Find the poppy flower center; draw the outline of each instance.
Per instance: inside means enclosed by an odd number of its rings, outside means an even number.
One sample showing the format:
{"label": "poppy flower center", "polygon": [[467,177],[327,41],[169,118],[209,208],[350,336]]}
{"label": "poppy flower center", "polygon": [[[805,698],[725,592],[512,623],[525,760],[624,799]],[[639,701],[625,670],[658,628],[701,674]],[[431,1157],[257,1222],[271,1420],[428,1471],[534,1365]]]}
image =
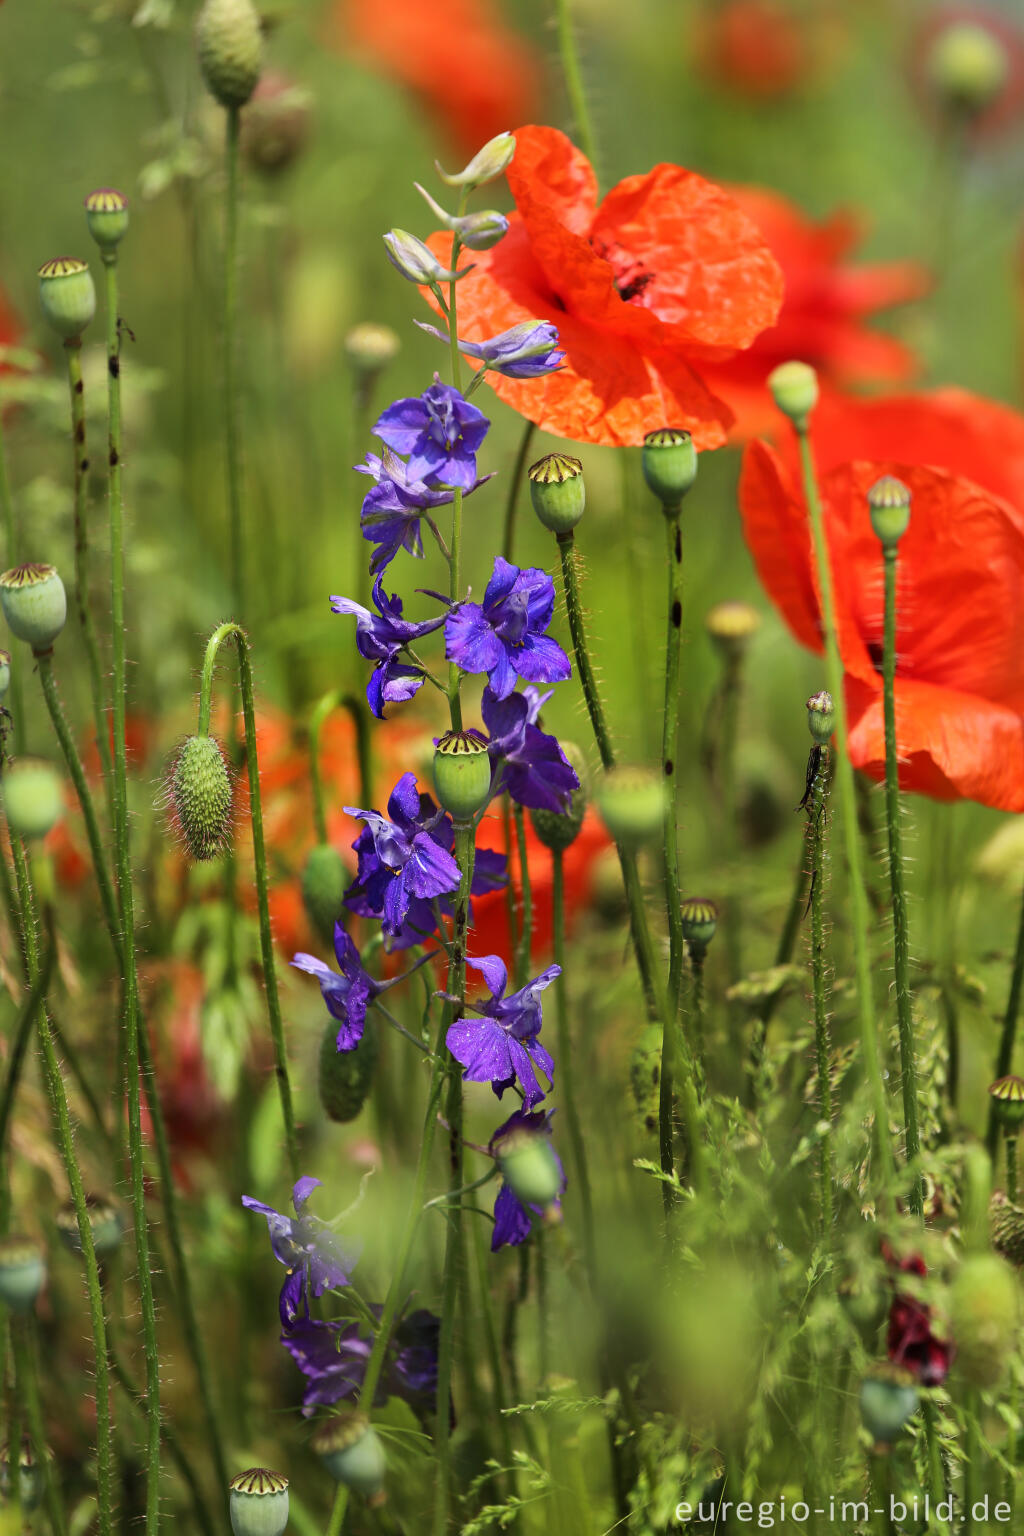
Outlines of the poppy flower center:
{"label": "poppy flower center", "polygon": [[640,299],[645,289],[655,279],[655,273],[617,243],[592,237],[591,243],[594,251],[612,267],[615,290],[624,302],[634,302]]}

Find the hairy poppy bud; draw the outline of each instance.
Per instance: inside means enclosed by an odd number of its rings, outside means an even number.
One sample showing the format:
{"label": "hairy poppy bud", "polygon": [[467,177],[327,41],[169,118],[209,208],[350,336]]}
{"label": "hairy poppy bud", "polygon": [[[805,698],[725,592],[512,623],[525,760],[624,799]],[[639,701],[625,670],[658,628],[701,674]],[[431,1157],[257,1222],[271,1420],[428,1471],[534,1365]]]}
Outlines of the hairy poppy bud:
{"label": "hairy poppy bud", "polygon": [[744,655],[753,636],[760,627],[761,620],[757,610],[745,602],[729,600],[715,605],[708,612],[705,618],[705,628],[714,645],[725,660],[736,660]]}
{"label": "hairy poppy bud", "polygon": [[927,78],[941,101],[952,113],[974,118],[991,104],[1005,87],[1010,74],[1010,62],[1005,44],[991,29],[981,24],[966,19],[948,24],[933,38],[926,62]]}
{"label": "hairy poppy bud", "polygon": [[62,816],[64,807],[62,781],[55,768],[44,760],[26,757],[17,759],[8,766],[3,778],[3,797],[5,813],[12,833],[28,839],[45,837]]}
{"label": "hairy poppy bud", "polygon": [[521,1204],[549,1207],[561,1193],[563,1174],[552,1146],[549,1132],[545,1129],[532,1130],[523,1125],[492,1141],[491,1149],[504,1180]]}
{"label": "hairy poppy bud", "polygon": [[386,1466],[386,1460],[382,1444],[367,1416],[355,1409],[341,1408],[324,1423],[313,1437],[312,1448],[322,1459],[327,1469],[335,1480],[373,1500],[381,1494]]}
{"label": "hairy poppy bud", "polygon": [[319,844],[310,849],[301,875],[301,891],[304,908],[311,925],[324,943],[330,946],[333,942],[335,924],[341,914],[345,890],[350,882],[349,873],[339,852],[331,844]]}
{"label": "hairy poppy bud", "polygon": [[890,1362],[880,1362],[871,1367],[861,1383],[860,1396],[860,1409],[862,1421],[874,1439],[876,1451],[888,1451],[919,1404],[919,1393],[913,1377],[905,1368]]}
{"label": "hairy poppy bud", "polygon": [[87,263],[77,258],[59,257],[48,261],[39,268],[40,292],[41,305],[47,322],[58,335],[69,341],[79,338],[95,316],[96,296],[93,280]]}
{"label": "hairy poppy bud", "polygon": [[677,512],[684,497],[694,484],[697,474],[697,452],[689,432],[684,429],[667,427],[649,433],[645,436],[642,453],[643,474],[647,484],[666,512],[673,513]]}
{"label": "hairy poppy bud", "polygon": [[262,62],[262,35],[258,13],[251,0],[205,0],[196,22],[196,39],[200,67],[207,89],[224,108],[240,108],[250,99],[259,80]]}
{"label": "hairy poppy bud", "polygon": [[339,1051],[337,1045],[338,1024],[333,1018],[328,1020],[321,1042],[318,1064],[318,1093],[321,1106],[329,1119],[336,1123],[349,1123],[357,1118],[366,1102],[373,1082],[379,1051],[378,1037],[372,1019],[365,1020],[362,1038],[352,1050]]}
{"label": "hairy poppy bud", "polygon": [[[96,1257],[101,1260],[110,1256],[119,1247],[123,1233],[123,1223],[120,1209],[105,1197],[89,1193],[86,1197],[87,1213]],[[57,1213],[56,1224],[58,1233],[65,1246],[70,1252],[80,1255],[83,1250],[75,1205],[69,1202]]]}
{"label": "hairy poppy bud", "polygon": [[46,1268],[44,1251],[40,1244],[24,1236],[10,1235],[0,1240],[0,1298],[13,1312],[24,1313],[32,1308],[46,1280]]}
{"label": "hairy poppy bud", "polygon": [[950,1290],[950,1318],[952,1334],[957,1347],[957,1361],[960,1372],[969,1383],[983,1389],[995,1387],[1002,1377],[1014,1345],[1019,1315],[1018,1285],[1015,1275],[1002,1258],[990,1253],[978,1253],[967,1256]]}
{"label": "hairy poppy bud", "polygon": [[114,189],[102,188],[94,191],[85,199],[86,219],[90,234],[103,253],[104,259],[115,250],[127,231],[129,222],[128,199],[123,193]]}
{"label": "hairy poppy bud", "polygon": [[436,161],[435,167],[441,180],[448,186],[473,189],[501,176],[512,162],[516,148],[514,136],[509,132],[503,132],[490,139],[459,173],[446,173]]}
{"label": "hairy poppy bud", "polygon": [[651,1133],[657,1132],[659,1123],[660,1089],[663,1027],[655,1022],[645,1027],[631,1055],[629,1071],[631,1091],[645,1130]]}
{"label": "hairy poppy bud", "polygon": [[662,826],[666,800],[664,783],[661,776],[648,768],[633,766],[618,766],[607,771],[599,782],[595,796],[598,809],[608,831],[615,841],[637,847],[657,835]]}
{"label": "hairy poppy bud", "polygon": [[398,355],[400,344],[398,336],[390,327],[370,322],[362,322],[351,329],[344,338],[344,350],[350,365],[357,374],[375,376]]}
{"label": "hairy poppy bud", "polygon": [[433,779],[438,801],[456,822],[469,822],[486,804],[490,796],[491,778],[490,760],[485,742],[474,732],[449,731],[438,741],[433,758]]}
{"label": "hairy poppy bud", "polygon": [[834,702],[830,693],[824,689],[809,698],[806,705],[809,731],[814,742],[819,745],[828,745],[835,728],[835,713]]}
{"label": "hairy poppy bud", "polygon": [[776,407],[794,423],[798,430],[805,429],[810,415],[817,403],[819,394],[817,374],[810,365],[797,361],[790,361],[777,366],[769,376],[768,382]]}
{"label": "hairy poppy bud", "polygon": [[11,679],[11,658],[9,652],[0,649],[0,704],[6,696],[9,690]]}
{"label": "hairy poppy bud", "polygon": [[458,272],[444,268],[427,245],[417,237],[401,229],[393,229],[383,236],[389,260],[399,273],[408,280],[422,286],[428,286],[453,281],[466,271]]}
{"label": "hairy poppy bud", "polygon": [[683,937],[691,949],[702,955],[715,935],[718,917],[718,907],[714,902],[705,898],[690,897],[683,900],[680,906]]}
{"label": "hairy poppy bud", "polygon": [[543,525],[556,534],[569,533],[582,518],[585,508],[585,486],[582,462],[575,457],[562,453],[551,453],[532,465],[528,471],[531,500],[535,513]]}
{"label": "hairy poppy bud", "polygon": [[261,1468],[252,1468],[233,1477],[229,1485],[229,1516],[234,1536],[283,1536],[288,1523],[289,1513],[288,1479],[276,1472]]}
{"label": "hairy poppy bud", "polygon": [[872,527],[876,535],[885,548],[895,547],[906,531],[910,521],[911,492],[903,482],[892,476],[884,476],[874,483],[867,493],[867,497]]}
{"label": "hairy poppy bud", "polygon": [[41,653],[48,651],[65,626],[67,615],[67,597],[63,582],[55,568],[49,564],[29,563],[8,570],[0,576],[0,604],[9,627],[16,637],[31,645],[34,652]]}
{"label": "hairy poppy bud", "polygon": [[[21,1508],[26,1514],[34,1511],[41,1503],[43,1491],[43,1480],[30,1437],[26,1434],[21,1437],[18,1459],[18,1500]],[[0,1451],[0,1492],[6,1500],[11,1498],[11,1459],[9,1442],[5,1442]]]}
{"label": "hairy poppy bud", "polygon": [[1005,1194],[997,1191],[993,1195],[989,1207],[991,1242],[996,1251],[1018,1270],[1024,1265],[1024,1209],[1010,1202]]}
{"label": "hairy poppy bud", "polygon": [[532,824],[538,838],[543,845],[552,851],[563,852],[574,842],[582,827],[588,802],[588,796],[584,781],[585,761],[581,750],[572,743],[562,743],[562,752],[580,781],[578,787],[571,792],[567,809],[561,813],[545,808],[531,808],[530,813]]}
{"label": "hairy poppy bud", "polygon": [[211,736],[190,736],[181,743],[169,773],[168,794],[175,821],[191,858],[200,861],[212,859],[222,852],[229,839],[233,805],[233,790],[231,774],[225,752],[217,739]]}
{"label": "hairy poppy bud", "polygon": [[1001,1126],[1010,1134],[1015,1134],[1024,1121],[1024,1079],[1012,1075],[998,1079],[990,1085],[988,1092],[994,1102],[995,1112]]}

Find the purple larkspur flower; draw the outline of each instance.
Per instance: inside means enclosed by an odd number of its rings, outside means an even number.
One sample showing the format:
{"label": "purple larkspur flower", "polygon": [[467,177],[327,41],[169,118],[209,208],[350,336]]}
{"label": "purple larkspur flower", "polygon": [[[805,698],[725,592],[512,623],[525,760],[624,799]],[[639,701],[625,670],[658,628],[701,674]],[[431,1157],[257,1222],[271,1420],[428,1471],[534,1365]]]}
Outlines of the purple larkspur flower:
{"label": "purple larkspur flower", "polygon": [[474,959],[467,957],[466,964],[481,973],[491,997],[469,1006],[477,1016],[461,1018],[451,1025],[446,1036],[446,1047],[463,1067],[463,1080],[490,1083],[499,1097],[518,1079],[527,1109],[531,1109],[544,1098],[534,1069],[538,1067],[551,1082],[555,1063],[537,1038],[542,1024],[541,994],[560,973],[560,967],[554,964],[513,994],[505,996],[508,979],[505,965],[498,955]]}
{"label": "purple larkspur flower", "polygon": [[281,1319],[285,1325],[297,1315],[300,1301],[308,1303],[309,1293],[318,1298],[326,1291],[345,1287],[349,1282],[349,1272],[359,1259],[359,1244],[344,1243],[325,1222],[305,1211],[306,1204],[314,1189],[321,1186],[321,1180],[305,1175],[294,1184],[292,1196],[295,1217],[290,1217],[249,1196],[241,1197],[243,1206],[264,1216],[267,1221],[273,1253],[288,1272],[280,1296]]}
{"label": "purple larkspur flower", "polygon": [[491,793],[507,791],[512,799],[523,806],[550,810],[559,814],[566,811],[572,793],[579,788],[579,779],[555,738],[543,732],[536,723],[541,706],[551,696],[550,691],[542,696],[533,686],[527,686],[522,693],[513,693],[503,700],[497,698],[488,686],[484,688],[481,704],[482,718],[489,734],[488,749],[498,773]]}
{"label": "purple larkspur flower", "polygon": [[415,774],[407,771],[395,785],[388,802],[388,818],[372,810],[345,806],[345,813],[364,821],[373,852],[373,869],[362,857],[367,851],[362,834],[353,846],[361,856],[356,886],[362,886],[371,912],[380,915],[384,932],[396,937],[404,926],[414,898],[426,902],[457,889],[461,878],[458,864],[449,851],[432,834],[442,815],[431,802],[428,810],[416,786]]}
{"label": "purple larkspur flower", "polygon": [[[492,1234],[491,1251],[496,1251],[503,1246],[517,1246],[528,1239],[536,1223],[544,1219],[551,1209],[531,1203],[525,1205],[515,1194],[508,1184],[503,1180],[494,1204],[494,1229]],[[492,1152],[503,1137],[521,1130],[532,1135],[551,1135],[551,1112],[518,1110],[495,1132],[490,1144]],[[551,1151],[561,1175],[561,1185],[558,1197],[551,1204],[557,1212],[561,1209],[560,1195],[566,1188],[566,1178],[560,1157],[552,1145]]]}
{"label": "purple larkspur flower", "polygon": [[[308,1382],[303,1395],[303,1413],[308,1416],[319,1406],[328,1406],[355,1394],[361,1389],[374,1340],[361,1332],[362,1324],[300,1317],[282,1330],[281,1341]],[[391,1393],[432,1409],[436,1393],[440,1319],[425,1309],[417,1309],[397,1325],[388,1344],[385,1365],[375,1401],[381,1404]],[[384,1308],[375,1304],[371,1309],[379,1318]]]}
{"label": "purple larkspur flower", "polygon": [[377,614],[348,598],[333,595],[330,600],[333,613],[356,616],[356,646],[361,656],[376,663],[367,690],[367,701],[374,716],[383,720],[384,704],[408,700],[421,688],[424,679],[421,669],[399,660],[403,647],[437,630],[443,622],[443,616],[417,623],[402,619],[403,605],[400,597],[387,595],[383,590],[382,577],[378,575],[373,585],[372,596]]}
{"label": "purple larkspur flower", "polygon": [[410,480],[420,481],[429,486],[443,485],[470,491],[477,482],[476,455],[491,424],[483,413],[466,401],[458,389],[442,383],[436,373],[433,384],[419,397],[405,397],[395,402],[384,411],[373,428],[374,434],[397,453],[408,455],[406,473]]}
{"label": "purple larkspur flower", "polygon": [[487,673],[493,697],[502,701],[512,693],[518,677],[531,682],[555,683],[571,677],[571,666],[563,649],[545,633],[554,610],[554,585],[548,574],[537,568],[521,569],[498,556],[481,604],[461,601],[445,619],[446,655],[468,673]]}
{"label": "purple larkspur flower", "polygon": [[374,996],[384,989],[384,984],[375,981],[363,968],[356,946],[340,922],[336,922],[334,932],[334,946],[339,969],[338,973],[314,956],[304,952],[295,953],[291,965],[317,978],[329,1014],[341,1024],[337,1035],[337,1049],[341,1052],[352,1051],[363,1037],[367,1009]]}
{"label": "purple larkspur flower", "polygon": [[[565,352],[558,350],[559,334],[557,328],[548,321],[524,321],[493,337],[479,343],[459,339],[458,345],[461,352],[482,362],[486,369],[513,379],[532,379],[558,370],[564,362]],[[419,327],[448,345],[448,335],[438,328],[418,320]]]}

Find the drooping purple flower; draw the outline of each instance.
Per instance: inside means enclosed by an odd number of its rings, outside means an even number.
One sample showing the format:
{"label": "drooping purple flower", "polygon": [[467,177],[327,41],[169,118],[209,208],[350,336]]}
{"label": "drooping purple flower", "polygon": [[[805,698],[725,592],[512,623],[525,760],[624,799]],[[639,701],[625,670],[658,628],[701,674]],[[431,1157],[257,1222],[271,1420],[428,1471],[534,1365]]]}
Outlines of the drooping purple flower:
{"label": "drooping purple flower", "polygon": [[407,919],[412,901],[417,898],[426,902],[457,889],[461,878],[458,864],[447,849],[432,835],[442,816],[430,800],[433,813],[425,807],[413,773],[408,772],[401,777],[389,797],[387,818],[372,810],[345,806],[345,813],[365,821],[374,856],[374,868],[370,866],[362,834],[353,846],[361,856],[355,884],[346,895],[346,901],[358,886],[373,914],[380,915],[384,933],[397,937]]}
{"label": "drooping purple flower", "polygon": [[304,1300],[308,1311],[308,1296],[319,1297],[326,1291],[345,1287],[349,1282],[349,1272],[358,1260],[361,1245],[343,1242],[326,1223],[305,1211],[306,1204],[313,1190],[321,1185],[321,1180],[306,1175],[295,1183],[292,1195],[295,1217],[290,1217],[249,1196],[241,1197],[243,1206],[264,1216],[267,1221],[272,1249],[277,1260],[286,1267],[287,1275],[280,1296],[281,1322],[286,1325],[297,1315],[300,1302]]}
{"label": "drooping purple flower", "polygon": [[401,597],[385,594],[381,578],[378,574],[373,586],[372,597],[377,610],[376,614],[348,598],[333,595],[330,600],[333,613],[356,616],[356,644],[359,655],[376,663],[367,690],[367,701],[374,716],[382,720],[385,703],[409,700],[421,687],[424,679],[421,668],[399,661],[403,647],[437,630],[443,622],[443,615],[431,620],[415,623],[402,619],[403,607]]}
{"label": "drooping purple flower", "polygon": [[[361,1324],[299,1317],[284,1327],[280,1340],[308,1381],[303,1398],[303,1413],[308,1416],[319,1406],[329,1406],[360,1391],[374,1340],[361,1332]],[[440,1320],[426,1309],[418,1309],[397,1325],[388,1344],[385,1365],[376,1399],[379,1404],[393,1393],[428,1409],[433,1408],[436,1393]],[[384,1308],[374,1305],[371,1309],[379,1318]]]}
{"label": "drooping purple flower", "polygon": [[[507,1183],[503,1180],[495,1201],[491,1251],[495,1252],[503,1246],[518,1246],[530,1236],[536,1222],[541,1221],[550,1210],[535,1204],[525,1204],[519,1200]],[[551,1135],[551,1112],[518,1110],[498,1129],[490,1141],[492,1151],[502,1138],[521,1129],[532,1135]],[[566,1184],[564,1169],[560,1158],[552,1145],[552,1153],[561,1175],[560,1194],[564,1192]],[[551,1202],[556,1212],[561,1210],[560,1197]]]}
{"label": "drooping purple flower", "polygon": [[314,956],[304,952],[295,953],[290,965],[316,977],[329,1013],[340,1025],[337,1036],[337,1049],[341,1052],[352,1051],[363,1037],[367,1007],[371,1000],[384,987],[364,970],[356,946],[340,922],[336,922],[334,932],[334,946],[339,969],[338,973]]}
{"label": "drooping purple flower", "polygon": [[554,1070],[553,1060],[538,1038],[542,1022],[540,995],[560,973],[560,966],[552,965],[520,990],[506,997],[507,971],[501,958],[493,955],[476,959],[467,958],[467,965],[480,972],[492,997],[468,1006],[478,1016],[461,1018],[451,1025],[446,1036],[446,1047],[463,1067],[463,1080],[491,1083],[498,1097],[518,1079],[527,1109],[531,1109],[545,1097],[534,1070],[538,1067],[550,1081]]}
{"label": "drooping purple flower", "polygon": [[554,585],[548,574],[537,568],[520,569],[498,555],[482,604],[461,601],[445,619],[446,655],[468,673],[487,673],[494,697],[501,701],[512,693],[518,676],[530,682],[554,683],[571,677],[571,666],[563,649],[544,633],[551,621],[554,605]]}
{"label": "drooping purple flower", "polygon": [[481,702],[482,718],[489,734],[488,747],[497,775],[493,787],[493,794],[505,789],[515,801],[524,806],[550,810],[560,814],[565,812],[571,795],[579,786],[578,776],[565,757],[556,739],[542,731],[536,724],[540,709],[551,693],[542,694],[528,685],[521,693],[513,693],[503,700],[497,698],[489,687],[485,687]]}
{"label": "drooping purple flower", "polygon": [[[354,466],[356,471],[373,478],[376,483],[367,494],[362,504],[361,521],[363,537],[378,546],[371,557],[370,570],[375,576],[386,568],[403,547],[417,559],[423,556],[421,520],[438,508],[450,504],[454,497],[451,489],[429,487],[410,473],[406,463],[386,447],[381,457],[368,453],[365,463]],[[465,496],[490,479],[489,475],[480,478],[463,490]]]}
{"label": "drooping purple flower", "polygon": [[[522,322],[499,334],[480,343],[458,340],[460,352],[484,362],[486,369],[514,379],[531,379],[559,370],[566,354],[558,349],[559,335],[557,328],[548,321],[531,321]],[[415,321],[419,327],[447,344],[449,339],[445,331],[421,321]]]}
{"label": "drooping purple flower", "polygon": [[476,485],[476,455],[491,424],[483,413],[466,401],[457,388],[442,383],[436,373],[433,384],[419,397],[406,397],[395,402],[384,411],[373,428],[374,434],[397,453],[408,455],[406,471],[408,477],[431,486],[441,485],[470,490]]}

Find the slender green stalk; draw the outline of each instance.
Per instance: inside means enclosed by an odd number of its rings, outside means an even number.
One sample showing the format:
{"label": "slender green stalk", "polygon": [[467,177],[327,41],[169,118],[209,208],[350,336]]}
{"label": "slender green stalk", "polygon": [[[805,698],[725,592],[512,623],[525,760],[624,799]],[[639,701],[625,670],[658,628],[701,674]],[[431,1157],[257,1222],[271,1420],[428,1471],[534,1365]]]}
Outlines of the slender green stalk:
{"label": "slender green stalk", "polygon": [[247,593],[244,531],[243,526],[241,441],[237,373],[238,268],[239,264],[239,157],[240,111],[236,105],[226,108],[225,162],[226,166],[224,268],[224,317],[223,356],[226,470],[229,523],[229,556],[233,596],[238,617],[244,623],[247,617]]}
{"label": "slender green stalk", "polygon": [[577,138],[584,153],[595,169],[597,164],[596,143],[586,98],[572,24],[570,9],[570,0],[555,0],[555,9],[558,37],[559,56]]}
{"label": "slender green stalk", "polygon": [[729,876],[723,936],[726,951],[727,973],[730,983],[738,981],[744,975],[742,945],[744,926],[737,881],[738,819],[736,780],[736,754],[742,685],[742,660],[737,656],[725,660],[721,686],[721,702],[720,771],[722,852]]}
{"label": "slender green stalk", "polygon": [[895,707],[897,546],[893,542],[884,548],[884,611],[883,688],[886,761],[885,790],[893,918],[895,990],[901,1064],[901,1079],[906,1141],[906,1158],[914,1172],[909,1204],[914,1214],[923,1217],[923,1183],[919,1166],[920,1148],[914,1031],[909,976],[909,935],[903,865]]}
{"label": "slender green stalk", "polygon": [[[49,1456],[39,1386],[33,1315],[23,1316],[12,1315],[10,1328],[17,1388],[25,1407],[28,1432],[36,1464],[43,1480],[44,1500],[53,1536],[66,1536],[67,1525],[62,1501],[55,1482],[54,1469]],[[20,1438],[9,1445],[9,1463],[12,1486],[20,1480],[19,1468]]]}
{"label": "slender green stalk", "polygon": [[1006,1134],[1005,1139],[1007,1198],[1011,1203],[1016,1204],[1018,1199],[1018,1138],[1016,1134]]}
{"label": "slender green stalk", "polygon": [[340,696],[337,691],[331,691],[319,700],[312,713],[309,726],[309,758],[314,827],[318,843],[327,844],[328,837],[320,763],[320,741],[323,726],[328,716],[340,702]]}
{"label": "slender green stalk", "polygon": [[533,934],[533,911],[532,888],[529,866],[524,813],[522,807],[516,803],[513,808],[522,901],[522,924],[514,956],[514,983],[516,988],[523,988],[529,980]]}
{"label": "slender green stalk", "polygon": [[363,699],[347,694],[340,699],[341,707],[350,715],[355,732],[360,792],[363,806],[368,807],[372,805],[374,792],[368,709]]}
{"label": "slender green stalk", "polygon": [[876,1141],[884,1188],[891,1190],[895,1174],[895,1165],[889,1137],[888,1105],[881,1064],[873,995],[871,962],[867,938],[869,919],[856,810],[856,794],[849,752],[842,665],[838,644],[831,567],[809,435],[806,425],[797,428],[802,474],[821,599],[827,685],[834,702],[838,747],[836,776],[840,799],[849,887],[851,941],[853,945],[861,1046],[865,1070],[873,1097]]}
{"label": "slender green stalk", "polygon": [[825,903],[824,898],[828,770],[826,748],[820,756],[813,786],[811,804],[811,953],[819,1119],[826,1128],[821,1134],[819,1176],[822,1237],[827,1246],[831,1246],[833,1221],[833,1165],[830,1025],[827,1004]]}
{"label": "slender green stalk", "polygon": [[48,991],[56,953],[55,945],[50,944],[47,948],[11,1033],[9,1051],[0,1104],[0,1161],[4,1160],[6,1153],[7,1134],[30,1036],[35,1025],[38,1011]]}
{"label": "slender green stalk", "polygon": [[559,848],[553,851],[553,900],[552,933],[554,959],[561,971],[555,981],[556,1028],[558,1047],[560,1093],[565,1110],[582,1219],[584,1253],[591,1290],[595,1292],[597,1283],[597,1265],[591,1187],[586,1149],[576,1096],[570,1026],[566,964],[564,853]]}
{"label": "slender green stalk", "polygon": [[[806,901],[810,870],[809,852],[812,833],[811,822],[805,824],[790,900],[776,949],[774,963],[776,968],[787,965],[792,959]],[[752,1034],[748,1063],[747,1102],[752,1105],[755,1096],[757,1079],[764,1060],[768,1027],[779,1001],[781,991],[775,991],[765,998],[759,1009]]]}
{"label": "slender green stalk", "polygon": [[[10,1448],[19,1448],[19,1455],[23,1437],[22,1402],[18,1387],[16,1370],[13,1365],[13,1348],[10,1390],[10,1410],[7,1423],[7,1442],[10,1458]],[[12,1477],[8,1497],[9,1506],[16,1519],[20,1512],[21,1501],[20,1477]],[[3,1373],[0,1377],[0,1388],[6,1387],[8,1375],[7,1371],[6,1348],[12,1330],[12,1319],[8,1316],[3,1321],[4,1365]]]}
{"label": "slender green stalk", "polygon": [[[1017,1026],[1024,989],[1024,898],[1022,896],[1011,982],[1002,1028],[994,1076],[997,1080],[1011,1073]],[[986,1141],[990,1156],[995,1157],[999,1127],[994,1099],[990,1104]]]}
{"label": "slender green stalk", "polygon": [[[665,788],[665,805],[663,827],[666,907],[670,946],[668,1008],[664,1018],[659,1099],[659,1146],[662,1171],[671,1177],[674,1167],[673,1105],[674,1101],[673,1044],[679,1018],[685,950],[681,910],[682,896],[678,848],[678,779],[677,774],[681,654],[682,650],[682,536],[680,508],[663,508],[667,546],[668,598],[666,620],[666,663],[661,764]],[[672,1199],[670,1185],[661,1185],[666,1204]]]}
{"label": "slender green stalk", "polygon": [[87,452],[84,389],[81,365],[81,340],[76,338],[65,342],[71,409],[74,499],[74,542],[76,606],[86,649],[98,748],[106,782],[110,784],[111,760],[102,673],[96,631],[89,596],[88,484],[89,461]]}
{"label": "slender green stalk", "polygon": [[[14,568],[18,563],[18,535],[8,470],[2,406],[0,401],[0,513],[4,530],[6,568]],[[13,724],[15,755],[23,754],[25,747],[25,725],[23,703],[22,668],[22,654],[19,648],[17,657],[12,653],[11,662],[10,701]]]}
{"label": "slender green stalk", "polygon": [[511,563],[513,558],[517,512],[522,483],[533,438],[536,428],[532,422],[526,420],[516,456],[506,499],[502,548],[503,557]]}

